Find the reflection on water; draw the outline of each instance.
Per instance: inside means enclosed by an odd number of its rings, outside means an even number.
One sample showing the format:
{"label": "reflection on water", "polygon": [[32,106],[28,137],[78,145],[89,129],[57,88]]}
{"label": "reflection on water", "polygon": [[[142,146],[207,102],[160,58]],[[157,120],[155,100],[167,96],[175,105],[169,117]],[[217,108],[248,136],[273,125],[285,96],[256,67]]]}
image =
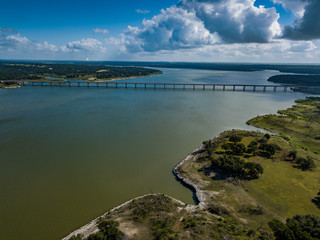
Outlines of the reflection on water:
{"label": "reflection on water", "polygon": [[[172,167],[205,140],[213,137],[222,131],[232,128],[254,129],[244,124],[250,118],[262,113],[274,113],[279,109],[292,105],[295,99],[305,96],[299,93],[278,93],[203,91],[173,91],[134,89],[116,89],[37,87],[24,87],[13,90],[0,89],[0,185],[1,189],[0,202],[0,239],[44,239],[57,239],[118,204],[138,195],[154,192],[162,192],[192,204],[192,193],[177,183],[171,173]],[[275,73],[270,71],[258,72],[221,72],[201,70],[192,70],[162,69],[165,74],[144,78],[127,80],[138,81],[202,83],[235,82],[265,84],[267,78]]]}

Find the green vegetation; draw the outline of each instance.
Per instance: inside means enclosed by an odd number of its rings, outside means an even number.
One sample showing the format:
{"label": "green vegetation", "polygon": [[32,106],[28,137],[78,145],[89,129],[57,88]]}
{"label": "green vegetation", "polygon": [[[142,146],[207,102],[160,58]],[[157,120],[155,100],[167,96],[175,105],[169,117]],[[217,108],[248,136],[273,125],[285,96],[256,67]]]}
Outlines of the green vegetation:
{"label": "green vegetation", "polygon": [[241,179],[251,179],[258,178],[259,174],[263,174],[263,169],[261,165],[257,163],[251,162],[246,162],[238,157],[226,155],[223,156],[215,159],[211,159],[212,164],[211,165],[211,169],[220,173],[226,178],[229,177],[235,177]]}
{"label": "green vegetation", "polygon": [[276,83],[289,84],[301,85],[306,86],[320,86],[320,75],[277,75],[269,78],[268,81]]}
{"label": "green vegetation", "polygon": [[155,74],[161,74],[162,71],[139,67],[115,67],[99,64],[91,64],[79,63],[75,64],[67,63],[47,63],[25,62],[6,62],[0,61],[0,80],[22,80],[26,81],[31,80],[42,80],[47,77],[56,78],[73,79],[96,80],[105,80],[120,79],[134,77],[138,77],[149,76]]}
{"label": "green vegetation", "polygon": [[0,82],[0,88],[14,88],[19,87],[19,85],[13,82]]}
{"label": "green vegetation", "polygon": [[312,201],[319,209],[320,207],[320,191],[319,191],[316,197],[313,198]]}
{"label": "green vegetation", "polygon": [[320,239],[320,217],[312,214],[310,215],[297,215],[292,218],[287,219],[285,224],[280,221],[276,219],[273,220],[268,223],[271,229],[273,230],[276,240],[311,240]]}
{"label": "green vegetation", "polygon": [[246,123],[248,124],[274,132],[279,133],[283,136],[285,135],[287,140],[293,145],[308,151],[310,153],[319,154],[320,150],[319,146],[320,142],[320,98],[314,97],[310,97],[304,100],[297,100],[297,105],[294,106],[285,110],[280,110],[278,115],[266,115],[257,117],[250,120]]}

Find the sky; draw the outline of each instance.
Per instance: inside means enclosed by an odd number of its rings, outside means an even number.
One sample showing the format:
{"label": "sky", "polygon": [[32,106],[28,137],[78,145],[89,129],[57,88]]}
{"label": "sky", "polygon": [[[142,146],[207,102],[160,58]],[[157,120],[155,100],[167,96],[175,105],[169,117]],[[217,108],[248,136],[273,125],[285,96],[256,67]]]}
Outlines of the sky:
{"label": "sky", "polygon": [[233,62],[320,63],[320,0],[160,0],[156,1],[144,0],[45,0],[0,0],[0,59],[59,60],[82,60],[131,61],[177,61],[200,62]]}

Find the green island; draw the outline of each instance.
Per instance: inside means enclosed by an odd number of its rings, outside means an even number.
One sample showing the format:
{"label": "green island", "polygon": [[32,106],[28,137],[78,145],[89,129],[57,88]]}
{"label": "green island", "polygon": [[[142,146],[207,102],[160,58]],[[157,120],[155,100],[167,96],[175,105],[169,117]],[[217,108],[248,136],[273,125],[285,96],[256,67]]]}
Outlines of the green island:
{"label": "green island", "polygon": [[320,108],[320,97],[308,97],[303,100],[297,100],[296,105],[286,110],[279,110],[279,114],[259,116],[248,121],[248,124],[267,130],[268,132],[237,130],[225,131],[212,140],[204,141],[200,148],[195,150],[176,166],[173,171],[178,180],[191,189],[198,204],[194,205],[188,205],[163,194],[150,194],[133,199],[113,209],[81,228],[68,235],[62,240],[141,239],[247,239],[306,240],[320,239]]}
{"label": "green island", "polygon": [[0,61],[0,81],[8,80],[19,81],[47,81],[54,81],[52,80],[60,81],[64,79],[76,79],[90,81],[106,81],[149,76],[163,73],[158,70],[140,67],[134,67],[110,66],[103,64],[67,63],[48,63],[26,62],[16,62]]}

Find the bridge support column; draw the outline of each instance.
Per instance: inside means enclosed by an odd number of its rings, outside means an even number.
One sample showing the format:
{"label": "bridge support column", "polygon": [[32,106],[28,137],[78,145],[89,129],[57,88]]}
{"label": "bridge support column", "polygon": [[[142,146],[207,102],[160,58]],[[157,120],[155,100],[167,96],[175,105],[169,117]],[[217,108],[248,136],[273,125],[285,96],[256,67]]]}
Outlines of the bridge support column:
{"label": "bridge support column", "polygon": [[127,90],[127,85],[129,84],[125,83],[125,87]]}
{"label": "bridge support column", "polygon": [[205,84],[203,84],[203,90],[205,90]]}
{"label": "bridge support column", "polygon": [[195,90],[195,84],[193,84],[193,90]]}
{"label": "bridge support column", "polygon": [[89,82],[87,82],[87,87],[89,87]]}
{"label": "bridge support column", "polygon": [[147,88],[147,84],[145,82],[144,86],[145,90]]}
{"label": "bridge support column", "polygon": [[118,88],[118,83],[115,84],[116,88]]}
{"label": "bridge support column", "polygon": [[274,85],[273,91],[276,92],[277,91],[277,87],[275,86]]}
{"label": "bridge support column", "polygon": [[78,82],[78,87],[80,87],[80,82]]}
{"label": "bridge support column", "polygon": [[235,91],[235,87],[237,86],[233,85],[233,91]]}
{"label": "bridge support column", "polygon": [[266,86],[263,87],[263,92],[266,92]]}
{"label": "bridge support column", "polygon": [[223,91],[225,91],[225,87],[227,86],[223,85]]}
{"label": "bridge support column", "polygon": [[213,85],[213,90],[215,90],[215,85]]}
{"label": "bridge support column", "polygon": [[256,86],[253,86],[253,91],[256,91]]}
{"label": "bridge support column", "polygon": [[287,86],[284,86],[284,92],[287,92]]}
{"label": "bridge support column", "polygon": [[243,91],[246,91],[246,86],[243,86]]}

